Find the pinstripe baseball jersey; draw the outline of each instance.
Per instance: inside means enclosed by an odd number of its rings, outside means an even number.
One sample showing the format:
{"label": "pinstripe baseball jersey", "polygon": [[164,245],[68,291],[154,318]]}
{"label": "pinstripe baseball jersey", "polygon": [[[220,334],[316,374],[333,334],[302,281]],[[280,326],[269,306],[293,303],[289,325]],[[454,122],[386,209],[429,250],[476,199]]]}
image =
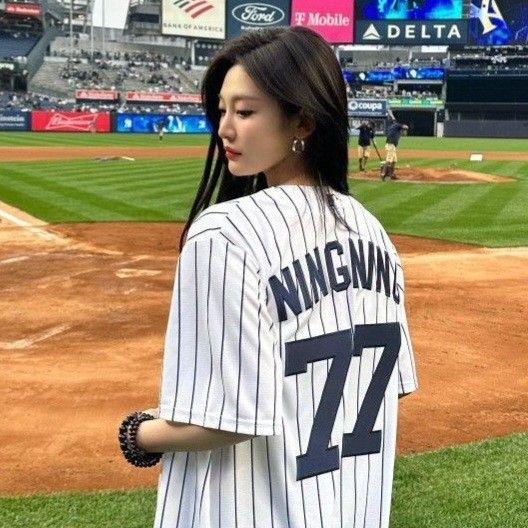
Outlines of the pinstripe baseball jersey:
{"label": "pinstripe baseball jersey", "polygon": [[166,339],[160,398],[161,418],[255,436],[251,440],[211,451],[164,453],[159,483],[155,527],[164,528],[388,528],[395,449],[398,395],[417,389],[416,372],[404,307],[404,285],[400,259],[381,224],[353,198],[331,191],[335,206],[347,225],[336,220],[313,186],[283,185],[207,208],[192,224],[178,263]]}

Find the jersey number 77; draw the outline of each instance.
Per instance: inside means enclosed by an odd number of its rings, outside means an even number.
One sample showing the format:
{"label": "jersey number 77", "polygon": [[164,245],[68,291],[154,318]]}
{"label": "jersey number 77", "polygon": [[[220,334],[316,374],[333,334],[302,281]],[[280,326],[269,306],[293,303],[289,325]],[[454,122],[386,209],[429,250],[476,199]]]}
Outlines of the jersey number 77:
{"label": "jersey number 77", "polygon": [[381,431],[373,430],[389,381],[399,354],[401,342],[401,329],[399,323],[355,325],[353,335],[351,329],[286,343],[285,351],[285,376],[307,373],[307,363],[333,359],[315,416],[309,439],[307,451],[297,457],[297,481],[340,468],[340,456],[338,446],[329,446],[332,431],[341,399],[352,356],[361,356],[365,348],[383,347],[383,352],[375,370],[359,411],[355,425],[352,432],[343,434],[341,457],[345,457],[377,453],[381,450]]}

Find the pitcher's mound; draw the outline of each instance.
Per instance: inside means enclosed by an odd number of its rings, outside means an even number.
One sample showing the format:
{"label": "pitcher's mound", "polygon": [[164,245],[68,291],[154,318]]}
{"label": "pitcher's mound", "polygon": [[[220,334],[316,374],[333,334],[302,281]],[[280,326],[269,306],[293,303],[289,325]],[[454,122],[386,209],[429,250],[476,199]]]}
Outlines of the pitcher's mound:
{"label": "pitcher's mound", "polygon": [[[404,181],[444,183],[504,183],[514,181],[514,178],[507,177],[453,168],[444,169],[436,168],[426,168],[410,167],[405,165],[397,166],[396,173],[398,180]],[[380,172],[378,166],[375,170],[371,169],[361,173],[353,173],[352,178],[357,179],[380,180]]]}

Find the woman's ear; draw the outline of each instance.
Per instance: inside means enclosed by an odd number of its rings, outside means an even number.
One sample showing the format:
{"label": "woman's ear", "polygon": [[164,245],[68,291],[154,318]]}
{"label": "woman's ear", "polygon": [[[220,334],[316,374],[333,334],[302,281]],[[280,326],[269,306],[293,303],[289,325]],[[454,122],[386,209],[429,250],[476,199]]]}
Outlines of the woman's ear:
{"label": "woman's ear", "polygon": [[296,127],[295,136],[301,139],[307,139],[315,130],[315,122],[313,118],[303,111],[301,110],[297,117],[296,123]]}

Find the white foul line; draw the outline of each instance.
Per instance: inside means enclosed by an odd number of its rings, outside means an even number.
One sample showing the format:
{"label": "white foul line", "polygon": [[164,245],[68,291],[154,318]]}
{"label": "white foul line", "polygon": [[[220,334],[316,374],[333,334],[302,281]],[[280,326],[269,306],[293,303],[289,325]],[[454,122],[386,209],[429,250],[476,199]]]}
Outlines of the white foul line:
{"label": "white foul line", "polygon": [[16,350],[25,349],[29,347],[38,342],[43,341],[49,338],[64,332],[71,328],[71,324],[62,324],[57,326],[50,328],[44,332],[38,333],[26,338],[13,341],[9,342],[0,342],[0,349],[9,350]]}
{"label": "white foul line", "polygon": [[39,227],[33,226],[28,222],[0,208],[0,217],[20,227],[26,228],[38,236],[48,241],[64,242],[62,238],[58,236],[48,232],[46,230]]}

